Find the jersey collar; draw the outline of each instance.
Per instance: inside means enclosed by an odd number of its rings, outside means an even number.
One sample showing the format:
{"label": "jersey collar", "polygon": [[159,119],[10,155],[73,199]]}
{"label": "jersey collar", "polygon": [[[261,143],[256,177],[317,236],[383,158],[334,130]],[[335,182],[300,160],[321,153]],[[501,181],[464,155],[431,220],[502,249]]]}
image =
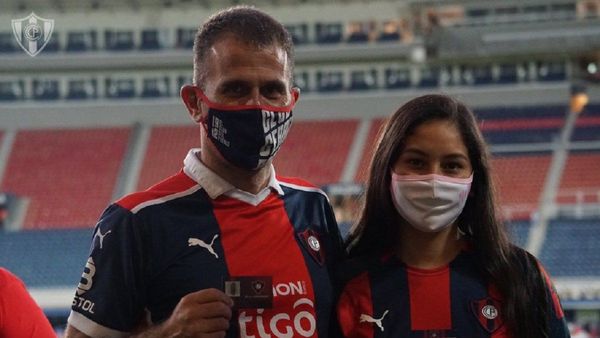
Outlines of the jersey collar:
{"label": "jersey collar", "polygon": [[284,192],[276,178],[275,171],[273,165],[270,166],[270,176],[268,186],[257,194],[250,193],[237,188],[207,167],[199,160],[200,148],[193,148],[188,153],[184,160],[184,172],[201,186],[207,193],[211,199],[215,199],[222,195],[224,195],[249,203],[253,205],[257,205],[265,199],[270,193],[272,189],[280,195],[284,195]]}

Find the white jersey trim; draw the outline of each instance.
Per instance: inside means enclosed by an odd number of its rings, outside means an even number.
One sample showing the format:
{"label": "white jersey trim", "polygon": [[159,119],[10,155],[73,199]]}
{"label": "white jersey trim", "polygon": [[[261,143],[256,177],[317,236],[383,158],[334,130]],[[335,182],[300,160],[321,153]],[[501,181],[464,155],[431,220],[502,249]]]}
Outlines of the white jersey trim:
{"label": "white jersey trim", "polygon": [[159,204],[188,195],[192,194],[197,191],[203,188],[198,185],[194,185],[194,186],[186,190],[169,195],[164,196],[156,199],[146,201],[139,204],[130,210],[134,215],[142,209],[149,206]]}
{"label": "white jersey trim", "polygon": [[83,333],[91,337],[113,337],[117,338],[120,337],[125,337],[129,336],[129,332],[124,332],[108,328],[104,326],[100,325],[88,318],[81,314],[77,312],[71,311],[69,316],[67,322],[72,326]]}
{"label": "white jersey trim", "polygon": [[322,194],[327,200],[329,203],[329,199],[327,195],[324,191],[319,188],[313,187],[309,187],[281,181],[278,180],[278,183],[283,186],[285,186],[298,190],[310,192],[316,192]]}

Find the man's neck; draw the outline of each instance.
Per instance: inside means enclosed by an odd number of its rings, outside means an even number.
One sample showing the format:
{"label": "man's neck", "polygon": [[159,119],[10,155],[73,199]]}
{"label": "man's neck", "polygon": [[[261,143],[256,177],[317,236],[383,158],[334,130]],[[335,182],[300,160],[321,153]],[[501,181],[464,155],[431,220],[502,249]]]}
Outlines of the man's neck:
{"label": "man's neck", "polygon": [[239,189],[254,194],[256,194],[268,186],[271,172],[269,163],[257,170],[247,170],[236,167],[226,162],[215,154],[211,156],[208,151],[203,150],[200,154],[199,159],[204,165],[234,186]]}
{"label": "man's neck", "polygon": [[452,261],[464,247],[464,240],[457,238],[457,228],[453,226],[440,232],[433,233],[423,232],[415,229],[411,226],[407,224],[401,226],[399,242],[400,244],[397,248],[396,253],[397,257],[410,266],[423,269],[432,269],[444,266]]}

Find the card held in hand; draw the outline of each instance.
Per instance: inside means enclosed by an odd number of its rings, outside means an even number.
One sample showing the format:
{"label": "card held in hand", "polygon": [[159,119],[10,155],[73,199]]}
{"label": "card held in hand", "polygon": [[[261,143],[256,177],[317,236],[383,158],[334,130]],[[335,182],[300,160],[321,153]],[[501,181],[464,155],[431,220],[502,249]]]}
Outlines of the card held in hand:
{"label": "card held in hand", "polygon": [[272,277],[270,276],[232,276],[224,281],[224,292],[233,299],[235,308],[272,308],[273,304]]}

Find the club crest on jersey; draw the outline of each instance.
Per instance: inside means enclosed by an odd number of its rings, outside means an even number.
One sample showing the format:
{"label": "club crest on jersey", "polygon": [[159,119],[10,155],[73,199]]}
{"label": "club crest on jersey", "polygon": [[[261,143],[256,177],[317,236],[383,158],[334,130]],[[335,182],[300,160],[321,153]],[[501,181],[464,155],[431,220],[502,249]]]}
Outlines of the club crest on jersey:
{"label": "club crest on jersey", "polygon": [[499,312],[501,307],[500,302],[492,298],[488,297],[483,299],[474,301],[471,302],[471,308],[473,313],[478,321],[486,331],[492,333],[499,329],[502,326],[503,322]]}
{"label": "club crest on jersey", "polygon": [[318,236],[316,232],[311,229],[308,229],[298,234],[299,239],[302,244],[306,250],[311,256],[319,265],[324,265],[325,259],[321,244]]}
{"label": "club crest on jersey", "polygon": [[256,294],[260,294],[264,289],[265,285],[264,281],[260,280],[254,280],[256,281],[252,281],[252,288]]}

